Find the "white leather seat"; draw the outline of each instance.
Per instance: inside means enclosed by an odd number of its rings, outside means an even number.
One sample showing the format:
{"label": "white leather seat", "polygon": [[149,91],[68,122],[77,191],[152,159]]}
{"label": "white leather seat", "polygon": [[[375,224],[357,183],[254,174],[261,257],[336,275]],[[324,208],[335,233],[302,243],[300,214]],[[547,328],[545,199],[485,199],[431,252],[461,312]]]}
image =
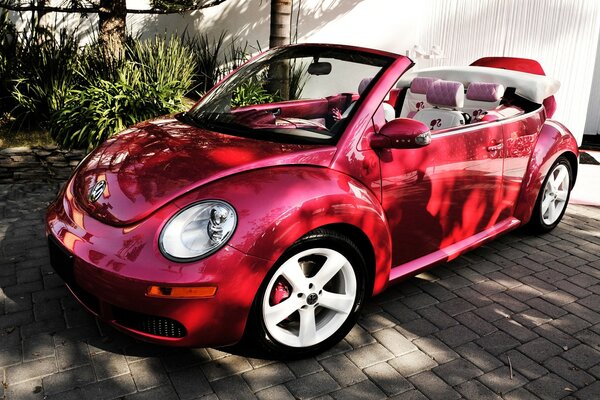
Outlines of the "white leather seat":
{"label": "white leather seat", "polygon": [[[385,116],[386,123],[394,119],[395,119],[395,111],[393,106],[389,104],[384,102],[382,104]],[[362,95],[365,90],[370,83],[373,78],[363,78],[359,84],[358,89],[358,95]],[[352,102],[344,112],[342,115],[342,118],[346,118],[350,113],[354,107],[356,102]]]}
{"label": "white leather seat", "polygon": [[409,89],[407,90],[401,110],[400,115],[401,118],[412,118],[419,110],[430,107],[430,105],[426,99],[426,95],[427,91],[433,82],[439,80],[438,78],[426,77],[415,77],[412,81]]}
{"label": "white leather seat", "polygon": [[473,123],[481,121],[484,117],[489,112],[498,108],[505,90],[504,86],[500,84],[477,82],[471,82],[468,87],[462,111],[470,115],[472,124]]}
{"label": "white leather seat", "polygon": [[432,83],[427,92],[426,96],[427,100],[433,107],[420,110],[414,115],[413,119],[420,121],[429,126],[431,130],[437,130],[450,128],[466,124],[466,117],[464,113],[458,110],[463,107],[464,101],[464,88],[463,84],[459,82],[438,80]]}

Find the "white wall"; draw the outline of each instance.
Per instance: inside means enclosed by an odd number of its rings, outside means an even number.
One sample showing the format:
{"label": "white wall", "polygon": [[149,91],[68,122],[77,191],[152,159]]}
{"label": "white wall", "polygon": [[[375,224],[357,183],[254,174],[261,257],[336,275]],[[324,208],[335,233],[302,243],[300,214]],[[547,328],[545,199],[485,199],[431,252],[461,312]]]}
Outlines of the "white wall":
{"label": "white wall", "polygon": [[[600,56],[596,58],[600,29],[600,1],[593,0],[321,0],[294,0],[294,22],[299,12],[298,42],[320,42],[350,44],[383,49],[403,54],[417,44],[428,50],[433,45],[441,45],[446,57],[440,60],[416,59],[416,69],[436,65],[465,65],[483,56],[510,56],[532,58],[540,61],[547,74],[561,81],[562,86],[556,97],[558,106],[555,118],[568,126],[580,142],[585,129],[597,131],[600,124],[600,114],[595,111],[600,105]],[[128,15],[128,26],[134,35],[151,36],[157,33],[174,32],[207,33],[215,38],[227,30],[229,40],[248,41],[256,50],[268,47],[270,0],[228,0],[218,6],[190,14],[161,16]],[[128,0],[128,6],[132,8],[146,8],[149,0]],[[71,23],[77,21],[92,29],[95,25],[94,17],[86,20],[70,17]],[[594,64],[598,70],[592,99],[590,95],[594,74]]]}

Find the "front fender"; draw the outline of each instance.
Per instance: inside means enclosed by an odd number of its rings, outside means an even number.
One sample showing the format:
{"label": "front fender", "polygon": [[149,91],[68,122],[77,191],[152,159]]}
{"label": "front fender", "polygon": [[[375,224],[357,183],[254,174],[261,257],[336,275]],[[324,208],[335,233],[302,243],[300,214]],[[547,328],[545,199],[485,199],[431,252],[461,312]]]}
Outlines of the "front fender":
{"label": "front fender", "polygon": [[[297,240],[312,230],[326,225],[337,224],[351,225],[361,230],[369,239],[375,256],[373,293],[380,293],[387,285],[391,263],[391,237],[384,212],[376,197],[360,183],[349,176],[327,168],[304,166],[281,166],[250,171],[222,179],[196,191],[198,198],[217,198],[225,200],[234,206],[238,215],[238,225],[229,245],[247,254],[274,262]],[[195,201],[190,195],[181,200],[187,203]]]}
{"label": "front fender", "polygon": [[551,120],[547,120],[544,124],[540,132],[534,149],[530,158],[527,170],[523,179],[521,190],[515,211],[515,217],[520,220],[523,224],[527,223],[531,218],[540,189],[547,174],[554,163],[559,156],[566,154],[573,166],[573,183],[574,185],[577,172],[578,146],[576,140],[567,128],[561,124]]}

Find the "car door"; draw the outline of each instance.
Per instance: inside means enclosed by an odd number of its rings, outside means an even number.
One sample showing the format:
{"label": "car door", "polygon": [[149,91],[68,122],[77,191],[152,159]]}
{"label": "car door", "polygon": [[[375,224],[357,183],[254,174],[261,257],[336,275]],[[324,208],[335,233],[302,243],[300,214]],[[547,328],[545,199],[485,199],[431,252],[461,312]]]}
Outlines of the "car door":
{"label": "car door", "polygon": [[397,266],[444,249],[456,243],[467,239],[506,218],[509,213],[503,206],[503,147],[502,127],[499,123],[481,124],[432,132],[432,142],[423,148],[413,149],[387,149],[379,152],[382,184],[382,202],[391,229],[393,246],[392,265]]}

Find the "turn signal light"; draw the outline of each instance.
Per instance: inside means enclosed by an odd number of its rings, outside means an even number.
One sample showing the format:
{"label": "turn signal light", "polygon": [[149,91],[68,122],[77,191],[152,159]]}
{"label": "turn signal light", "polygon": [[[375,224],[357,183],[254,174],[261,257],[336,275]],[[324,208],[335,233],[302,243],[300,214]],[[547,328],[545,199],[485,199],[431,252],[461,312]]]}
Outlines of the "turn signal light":
{"label": "turn signal light", "polygon": [[217,290],[216,286],[181,287],[151,286],[147,289],[147,295],[153,297],[180,298],[205,298],[214,296]]}

